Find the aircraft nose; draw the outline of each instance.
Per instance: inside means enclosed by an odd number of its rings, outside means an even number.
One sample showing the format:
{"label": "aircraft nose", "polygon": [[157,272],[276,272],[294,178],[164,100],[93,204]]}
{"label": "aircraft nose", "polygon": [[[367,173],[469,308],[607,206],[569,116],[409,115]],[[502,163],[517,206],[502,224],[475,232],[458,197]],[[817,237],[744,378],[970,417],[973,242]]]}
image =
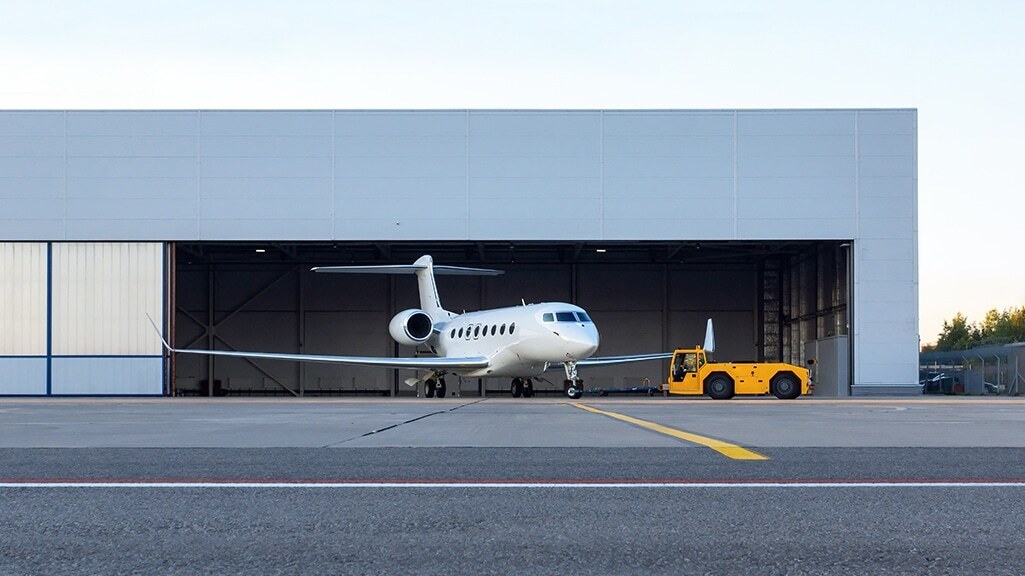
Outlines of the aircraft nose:
{"label": "aircraft nose", "polygon": [[587,358],[596,352],[599,344],[599,338],[597,330],[591,325],[579,326],[572,330],[566,330],[563,337],[568,346],[567,353],[575,359]]}

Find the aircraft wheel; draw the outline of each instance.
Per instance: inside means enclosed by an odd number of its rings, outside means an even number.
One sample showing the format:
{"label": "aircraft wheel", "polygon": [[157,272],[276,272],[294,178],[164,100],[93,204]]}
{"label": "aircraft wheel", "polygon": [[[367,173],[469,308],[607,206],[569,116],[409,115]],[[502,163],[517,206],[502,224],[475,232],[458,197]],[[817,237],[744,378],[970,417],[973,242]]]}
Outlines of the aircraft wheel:
{"label": "aircraft wheel", "polygon": [[564,383],[564,390],[568,398],[575,400],[581,398],[583,394],[583,385],[582,380],[573,381],[567,379]]}
{"label": "aircraft wheel", "polygon": [[534,396],[534,392],[533,383],[531,379],[526,379],[524,383],[523,392],[523,398],[529,398]]}
{"label": "aircraft wheel", "polygon": [[510,391],[513,398],[519,398],[523,393],[523,384],[522,379],[516,378],[512,380]]}
{"label": "aircraft wheel", "polygon": [[424,382],[424,389],[425,397],[430,398],[434,398],[436,388],[436,384],[434,379],[429,379]]}
{"label": "aircraft wheel", "polygon": [[437,381],[438,383],[436,389],[436,396],[439,398],[444,398],[446,395],[446,383],[443,377]]}

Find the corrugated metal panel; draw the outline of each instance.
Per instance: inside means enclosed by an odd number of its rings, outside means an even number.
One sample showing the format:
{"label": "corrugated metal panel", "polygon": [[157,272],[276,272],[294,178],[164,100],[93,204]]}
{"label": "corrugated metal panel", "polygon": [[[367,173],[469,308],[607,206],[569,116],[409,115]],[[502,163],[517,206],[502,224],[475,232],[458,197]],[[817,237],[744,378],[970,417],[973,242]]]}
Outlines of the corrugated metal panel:
{"label": "corrugated metal panel", "polygon": [[0,395],[46,395],[46,358],[8,358],[0,357]]}
{"label": "corrugated metal panel", "polygon": [[0,356],[25,355],[46,355],[46,336],[47,252],[45,243],[0,243]]}
{"label": "corrugated metal panel", "polygon": [[157,355],[161,353],[160,344],[146,318],[146,312],[158,323],[162,322],[163,280],[163,252],[161,243],[57,243],[53,247],[53,355]]}
{"label": "corrugated metal panel", "polygon": [[162,368],[163,360],[159,358],[54,358],[52,362],[52,393],[57,395],[162,395]]}

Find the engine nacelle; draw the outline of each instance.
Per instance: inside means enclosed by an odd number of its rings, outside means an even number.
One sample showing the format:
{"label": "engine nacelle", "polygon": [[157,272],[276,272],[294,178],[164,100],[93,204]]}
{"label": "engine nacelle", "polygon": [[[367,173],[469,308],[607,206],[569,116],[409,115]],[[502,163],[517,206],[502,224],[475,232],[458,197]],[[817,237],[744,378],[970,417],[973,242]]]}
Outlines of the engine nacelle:
{"label": "engine nacelle", "polygon": [[401,345],[415,345],[423,343],[429,339],[433,331],[433,319],[424,311],[420,309],[407,309],[395,315],[389,324],[389,332],[392,338]]}

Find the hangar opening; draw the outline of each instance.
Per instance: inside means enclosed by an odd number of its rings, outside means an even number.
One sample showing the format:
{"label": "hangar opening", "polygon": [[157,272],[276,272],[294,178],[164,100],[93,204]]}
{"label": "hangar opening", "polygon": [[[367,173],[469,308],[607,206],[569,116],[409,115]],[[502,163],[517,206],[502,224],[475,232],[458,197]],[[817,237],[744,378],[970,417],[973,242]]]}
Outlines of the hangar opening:
{"label": "hangar opening", "polygon": [[[457,312],[549,301],[574,302],[588,311],[601,332],[600,356],[668,351],[701,343],[706,317],[715,322],[718,361],[781,361],[801,364],[816,357],[818,394],[846,396],[851,378],[850,241],[801,241],[682,241],[576,242],[571,241],[293,242],[179,242],[172,246],[167,299],[175,313],[169,327],[175,347],[186,348],[365,356],[412,356],[425,351],[397,344],[388,334],[388,323],[397,312],[420,305],[413,277],[373,275],[326,275],[309,272],[313,266],[407,264],[428,253],[440,264],[504,269],[505,275],[493,277],[438,276],[437,283],[443,307]],[[173,395],[314,396],[364,394],[414,397],[421,391],[402,383],[413,371],[369,367],[177,355],[170,359],[166,387]],[[588,387],[636,386],[666,380],[667,361],[580,369]],[[510,383],[503,379],[450,379],[448,395],[508,395]],[[537,392],[561,393],[561,375],[553,370],[549,382],[536,383]]]}

